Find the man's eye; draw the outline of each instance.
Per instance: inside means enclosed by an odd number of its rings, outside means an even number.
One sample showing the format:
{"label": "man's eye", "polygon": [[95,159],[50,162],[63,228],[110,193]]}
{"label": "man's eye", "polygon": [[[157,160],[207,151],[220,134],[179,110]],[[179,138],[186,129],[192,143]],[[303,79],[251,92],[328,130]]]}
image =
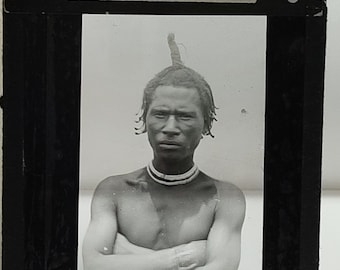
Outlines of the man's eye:
{"label": "man's eye", "polygon": [[158,118],[162,119],[166,117],[166,113],[162,112],[157,112],[153,115],[157,118]]}
{"label": "man's eye", "polygon": [[192,115],[184,114],[180,115],[179,114],[180,119],[184,120],[188,120],[192,119]]}

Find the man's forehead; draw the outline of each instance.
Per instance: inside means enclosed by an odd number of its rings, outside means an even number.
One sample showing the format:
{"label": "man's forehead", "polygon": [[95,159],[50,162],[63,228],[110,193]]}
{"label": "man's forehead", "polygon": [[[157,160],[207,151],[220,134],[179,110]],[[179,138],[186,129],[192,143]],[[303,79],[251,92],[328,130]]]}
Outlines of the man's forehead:
{"label": "man's forehead", "polygon": [[198,98],[200,97],[197,89],[193,87],[180,86],[166,85],[159,85],[155,90],[153,94],[153,98],[162,97],[171,97],[176,98],[191,97]]}
{"label": "man's forehead", "polygon": [[189,105],[193,104],[196,105],[201,105],[201,99],[199,95],[197,90],[193,88],[180,87],[166,86],[161,86],[156,88],[155,92],[153,94],[151,103],[162,103],[175,102],[176,104]]}
{"label": "man's forehead", "polygon": [[[195,107],[196,106],[192,106],[188,105],[190,106],[186,106],[174,108],[174,111],[179,113],[183,112],[184,113],[192,113],[196,112]],[[168,112],[172,111],[172,108],[168,107],[170,106],[162,105],[155,105],[150,108],[151,111],[158,112],[158,111],[163,112]]]}

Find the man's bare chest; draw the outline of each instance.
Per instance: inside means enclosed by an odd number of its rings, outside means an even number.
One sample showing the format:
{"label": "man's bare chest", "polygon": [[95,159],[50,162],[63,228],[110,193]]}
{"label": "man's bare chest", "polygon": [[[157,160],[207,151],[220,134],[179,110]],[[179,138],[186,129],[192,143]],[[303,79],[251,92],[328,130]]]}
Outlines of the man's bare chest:
{"label": "man's bare chest", "polygon": [[197,240],[206,240],[214,218],[214,213],[216,205],[216,195],[212,192],[204,192],[197,191],[185,192],[173,190],[169,192],[162,190],[143,192],[139,190],[131,190],[119,198],[117,210],[118,231],[126,236],[129,240],[138,245],[154,249],[161,249]]}

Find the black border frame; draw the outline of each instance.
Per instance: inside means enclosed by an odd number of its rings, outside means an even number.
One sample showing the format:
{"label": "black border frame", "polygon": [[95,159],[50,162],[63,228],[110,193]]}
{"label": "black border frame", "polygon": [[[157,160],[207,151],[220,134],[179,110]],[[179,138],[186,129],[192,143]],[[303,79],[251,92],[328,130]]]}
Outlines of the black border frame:
{"label": "black border frame", "polygon": [[326,10],[326,6],[323,0],[299,0],[295,3],[289,3],[288,0],[277,0],[273,1],[267,0],[259,0],[255,3],[202,3],[207,0],[198,0],[197,3],[187,2],[157,2],[137,0],[128,1],[102,0],[32,0],[28,1],[16,0],[6,0],[5,5],[5,12],[28,13],[46,13],[63,14],[67,13],[71,14],[88,13],[108,13],[131,14],[181,14],[185,15],[196,14],[205,14],[216,15],[221,14],[226,15],[264,15],[287,16],[312,16]]}
{"label": "black border frame", "polygon": [[81,35],[82,13],[153,14],[267,15],[266,117],[265,130],[265,152],[263,270],[294,269],[318,270],[319,234],[323,93],[326,29],[326,6],[323,0],[301,0],[295,4],[280,0],[260,0],[255,4],[172,3],[78,1],[58,0],[39,0],[29,1],[7,0],[4,10],[4,95],[1,101],[4,110],[3,137],[3,253],[2,270],[77,269],[78,192],[80,98],[81,54]]}

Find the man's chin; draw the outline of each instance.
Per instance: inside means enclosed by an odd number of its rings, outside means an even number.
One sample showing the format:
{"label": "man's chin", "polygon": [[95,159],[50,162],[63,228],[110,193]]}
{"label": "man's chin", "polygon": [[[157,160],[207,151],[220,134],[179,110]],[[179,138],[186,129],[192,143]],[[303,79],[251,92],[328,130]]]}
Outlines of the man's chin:
{"label": "man's chin", "polygon": [[157,157],[162,159],[164,160],[168,160],[170,162],[181,162],[179,161],[183,160],[184,156],[182,152],[173,150],[169,150],[167,151],[159,151],[161,152],[157,153]]}

